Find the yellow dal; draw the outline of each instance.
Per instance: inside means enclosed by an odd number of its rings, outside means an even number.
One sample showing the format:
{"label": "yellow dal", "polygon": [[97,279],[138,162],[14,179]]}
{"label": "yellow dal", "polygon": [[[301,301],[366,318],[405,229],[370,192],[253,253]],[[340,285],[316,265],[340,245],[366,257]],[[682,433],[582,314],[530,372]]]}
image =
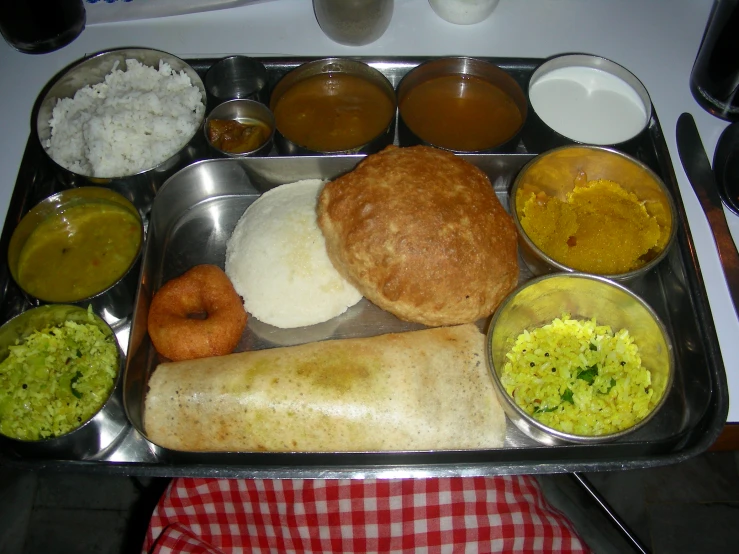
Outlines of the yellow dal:
{"label": "yellow dal", "polygon": [[657,219],[648,212],[639,198],[614,181],[599,179],[575,184],[575,188],[567,194],[565,202],[542,192],[519,190],[517,202],[522,227],[533,242],[546,254],[560,263],[577,270],[606,275],[626,273],[642,266],[659,253],[664,244],[668,230],[660,227]]}
{"label": "yellow dal", "polygon": [[17,271],[19,284],[30,294],[45,301],[56,302],[72,302],[88,298],[105,290],[122,277],[138,253],[141,240],[141,225],[136,215],[121,206],[93,203],[74,206],[51,216],[40,224],[29,237],[21,251]]}

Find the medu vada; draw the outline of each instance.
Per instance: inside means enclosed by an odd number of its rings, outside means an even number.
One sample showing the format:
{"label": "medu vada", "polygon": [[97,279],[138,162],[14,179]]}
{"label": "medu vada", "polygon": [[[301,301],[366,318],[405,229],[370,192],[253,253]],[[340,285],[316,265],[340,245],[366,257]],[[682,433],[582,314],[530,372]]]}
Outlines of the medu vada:
{"label": "medu vada", "polygon": [[230,354],[237,345],[248,320],[242,301],[225,272],[215,265],[203,264],[192,268],[180,276],[165,283],[154,295],[148,315],[148,331],[154,347],[162,356],[177,361]]}

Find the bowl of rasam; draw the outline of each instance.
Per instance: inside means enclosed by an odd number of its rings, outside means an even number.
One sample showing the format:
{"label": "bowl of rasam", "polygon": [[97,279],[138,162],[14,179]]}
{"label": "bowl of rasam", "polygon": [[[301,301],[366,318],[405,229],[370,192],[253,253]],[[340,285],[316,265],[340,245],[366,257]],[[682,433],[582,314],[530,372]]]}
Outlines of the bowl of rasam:
{"label": "bowl of rasam", "polygon": [[465,57],[451,57],[435,59],[425,62],[412,69],[400,81],[397,91],[399,111],[399,133],[401,145],[424,144],[460,153],[470,153],[509,152],[515,150],[527,116],[527,101],[523,90],[513,77],[504,70],[488,61]]}
{"label": "bowl of rasam", "polygon": [[275,116],[276,126],[275,142],[279,151],[284,154],[352,154],[377,152],[393,141],[395,126],[396,100],[394,89],[388,79],[378,70],[363,62],[346,58],[326,58],[305,63],[286,73],[274,87],[271,94],[270,107]]}

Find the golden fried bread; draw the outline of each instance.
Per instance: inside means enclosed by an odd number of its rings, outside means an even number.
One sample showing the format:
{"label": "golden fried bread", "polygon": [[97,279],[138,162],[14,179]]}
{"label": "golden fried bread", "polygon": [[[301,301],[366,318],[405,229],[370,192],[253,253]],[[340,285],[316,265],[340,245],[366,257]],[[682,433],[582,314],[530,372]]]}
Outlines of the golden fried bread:
{"label": "golden fried bread", "polygon": [[401,148],[390,146],[381,152],[367,157],[351,172],[328,183],[318,199],[318,223],[325,237],[328,255],[337,270],[369,300],[404,320],[435,326],[473,322],[492,313],[505,295],[515,287],[518,279],[517,238],[513,221],[497,199],[490,181],[482,171],[454,154],[426,146]]}

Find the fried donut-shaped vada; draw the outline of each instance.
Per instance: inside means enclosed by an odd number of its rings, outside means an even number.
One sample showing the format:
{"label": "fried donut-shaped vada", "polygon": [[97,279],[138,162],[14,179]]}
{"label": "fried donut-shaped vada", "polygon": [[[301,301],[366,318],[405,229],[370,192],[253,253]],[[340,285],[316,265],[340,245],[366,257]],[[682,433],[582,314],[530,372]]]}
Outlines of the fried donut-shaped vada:
{"label": "fried donut-shaped vada", "polygon": [[225,272],[215,265],[204,264],[193,267],[182,275],[165,283],[153,297],[148,316],[148,332],[157,351],[163,356],[175,361],[230,354],[238,343],[248,319],[242,301]]}

